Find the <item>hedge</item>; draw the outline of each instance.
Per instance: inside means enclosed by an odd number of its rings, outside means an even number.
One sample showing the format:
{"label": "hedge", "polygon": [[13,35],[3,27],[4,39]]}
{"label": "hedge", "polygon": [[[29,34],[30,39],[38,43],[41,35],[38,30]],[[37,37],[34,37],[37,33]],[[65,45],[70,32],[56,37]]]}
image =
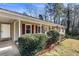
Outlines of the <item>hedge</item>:
{"label": "hedge", "polygon": [[19,50],[21,55],[24,56],[30,56],[34,55],[39,51],[43,49],[44,49],[44,48],[46,44],[47,39],[48,39],[46,35],[44,34],[27,34],[29,35],[25,35],[21,37],[18,39],[19,45]]}
{"label": "hedge", "polygon": [[47,32],[48,38],[48,43],[49,41],[52,45],[52,43],[56,43],[59,39],[60,34],[58,34],[60,33],[55,30],[51,30]]}
{"label": "hedge", "polygon": [[52,31],[48,31],[47,34],[30,34],[24,35],[18,39],[19,45],[19,50],[21,55],[24,56],[32,56],[36,54],[38,52],[46,48],[47,46],[47,45],[55,43],[59,40],[59,32],[58,32],[54,30],[50,30]]}

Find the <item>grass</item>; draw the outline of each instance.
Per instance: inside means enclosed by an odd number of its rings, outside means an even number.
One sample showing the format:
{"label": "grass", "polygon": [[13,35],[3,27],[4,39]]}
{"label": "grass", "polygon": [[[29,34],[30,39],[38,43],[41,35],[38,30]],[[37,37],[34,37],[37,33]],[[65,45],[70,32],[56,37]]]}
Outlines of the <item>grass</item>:
{"label": "grass", "polygon": [[42,54],[44,56],[79,56],[79,40],[71,39],[67,39],[65,40],[58,45],[53,49],[50,51],[48,51]]}

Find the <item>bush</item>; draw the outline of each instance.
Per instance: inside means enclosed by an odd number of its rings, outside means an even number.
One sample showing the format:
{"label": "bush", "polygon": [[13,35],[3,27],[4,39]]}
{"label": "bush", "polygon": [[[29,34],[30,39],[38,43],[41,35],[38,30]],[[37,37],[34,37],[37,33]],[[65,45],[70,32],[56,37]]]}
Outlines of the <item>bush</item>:
{"label": "bush", "polygon": [[45,34],[27,34],[29,35],[25,35],[21,37],[18,39],[19,45],[19,50],[21,54],[21,55],[25,56],[28,55],[26,56],[34,55],[39,51],[43,49],[44,49],[45,45],[46,45],[47,37]]}
{"label": "bush", "polygon": [[48,38],[49,38],[47,42],[51,43],[49,44],[55,43],[59,40],[59,36],[60,36],[59,32],[58,32],[54,30],[51,30],[47,32]]}

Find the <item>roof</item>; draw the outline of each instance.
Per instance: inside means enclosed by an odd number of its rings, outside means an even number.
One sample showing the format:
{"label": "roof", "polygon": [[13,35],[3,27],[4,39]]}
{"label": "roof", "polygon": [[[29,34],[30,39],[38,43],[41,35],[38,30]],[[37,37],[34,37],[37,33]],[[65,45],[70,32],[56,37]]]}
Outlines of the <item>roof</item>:
{"label": "roof", "polygon": [[[18,14],[20,15],[29,17],[35,19],[46,22],[47,22],[49,21],[42,20],[38,18],[33,17],[28,15],[24,15],[24,14],[13,11],[1,8],[0,9],[1,10],[2,10],[13,13]],[[57,24],[50,22],[51,23],[55,25],[55,26],[64,27],[64,26]]]}
{"label": "roof", "polygon": [[[42,19],[40,19],[38,18],[27,15],[14,11],[9,10],[1,8],[0,9],[1,10],[3,10],[11,12],[22,15],[30,17],[36,19],[40,20]],[[43,21],[45,21],[45,20],[41,20]],[[47,22],[49,22],[48,20]]]}

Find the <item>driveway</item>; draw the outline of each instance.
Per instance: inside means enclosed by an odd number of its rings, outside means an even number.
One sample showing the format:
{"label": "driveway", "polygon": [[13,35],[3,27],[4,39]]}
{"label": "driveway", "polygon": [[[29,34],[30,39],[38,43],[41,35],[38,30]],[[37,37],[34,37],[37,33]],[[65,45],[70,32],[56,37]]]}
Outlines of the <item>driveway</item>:
{"label": "driveway", "polygon": [[0,42],[0,56],[19,56],[20,54],[18,49],[15,44],[12,40],[7,40],[9,41],[4,41]]}

